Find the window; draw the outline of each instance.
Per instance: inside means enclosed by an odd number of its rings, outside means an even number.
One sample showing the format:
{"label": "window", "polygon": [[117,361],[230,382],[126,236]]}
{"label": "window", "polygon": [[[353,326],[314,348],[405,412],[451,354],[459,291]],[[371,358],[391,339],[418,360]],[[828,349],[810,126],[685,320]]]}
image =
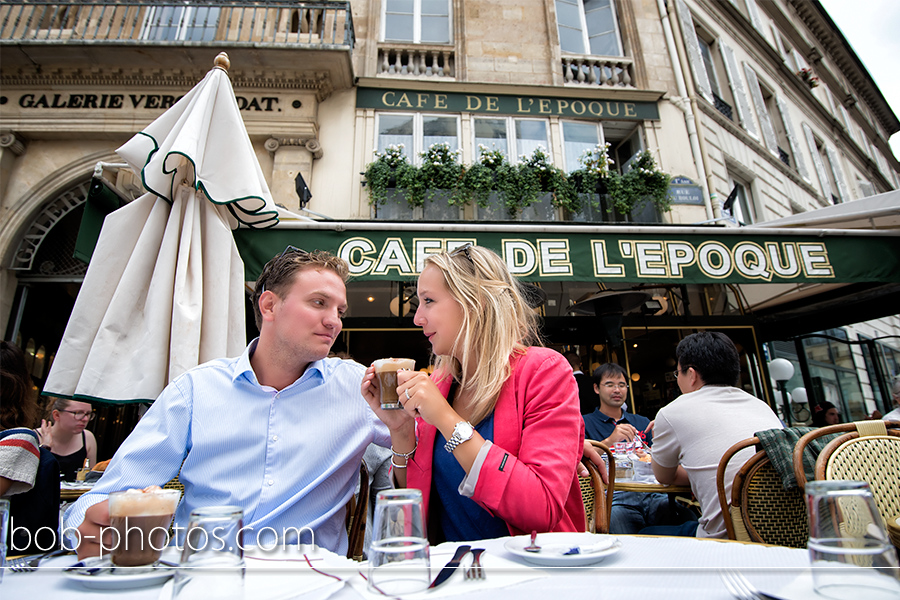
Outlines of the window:
{"label": "window", "polygon": [[[738,223],[744,225],[752,224],[757,221],[756,213],[749,185],[745,182],[729,173],[729,183],[731,191],[723,209],[724,213]],[[730,198],[733,193],[735,198]]]}
{"label": "window", "polygon": [[411,162],[418,162],[420,153],[436,143],[447,143],[453,151],[459,149],[459,118],[456,116],[417,114],[380,113],[377,120],[377,151],[382,152],[390,145],[398,145],[403,144],[405,154]]}
{"label": "window", "polygon": [[817,173],[824,198],[830,203],[837,204],[849,200],[848,191],[839,162],[837,152],[813,134],[812,130],[807,124],[803,123],[804,131]]}
{"label": "window", "polygon": [[568,173],[581,168],[580,158],[586,150],[592,150],[599,144],[604,142],[602,127],[597,123],[563,121],[562,125],[564,160],[564,168]]}
{"label": "window", "polygon": [[212,41],[215,37],[219,16],[220,8],[216,7],[197,6],[184,4],[185,6],[170,5],[162,6],[152,6],[148,8],[140,36],[142,40],[163,41]]}
{"label": "window", "polygon": [[451,42],[450,0],[384,0],[383,39],[387,41],[401,41],[430,44],[447,44]]}
{"label": "window", "polygon": [[622,45],[618,28],[614,0],[556,0],[556,8],[560,46],[563,52],[578,54],[587,54],[601,56],[623,56]]}
{"label": "window", "polygon": [[[478,149],[480,144],[490,149],[495,148],[503,153],[511,163],[515,164],[521,156],[530,156],[536,148],[541,147],[549,154],[550,149],[547,121],[542,120],[499,117],[501,118],[474,118],[474,151],[473,156],[479,156]],[[511,156],[509,148],[514,148],[515,152]]]}

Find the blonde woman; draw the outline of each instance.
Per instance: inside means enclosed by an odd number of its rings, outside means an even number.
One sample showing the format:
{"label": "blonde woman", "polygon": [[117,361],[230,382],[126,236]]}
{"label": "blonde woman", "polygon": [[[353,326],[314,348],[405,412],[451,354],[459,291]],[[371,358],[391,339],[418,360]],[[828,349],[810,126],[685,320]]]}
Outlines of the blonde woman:
{"label": "blonde woman", "polygon": [[395,481],[398,485],[422,489],[431,542],[485,539],[539,531],[584,531],[585,517],[576,470],[583,451],[584,427],[580,412],[577,385],[565,357],[553,350],[528,345],[537,339],[534,312],[525,304],[519,285],[497,253],[470,244],[453,251],[428,257],[418,282],[419,305],[414,321],[430,341],[436,360],[434,375],[409,371],[398,374],[398,392],[404,410],[380,411],[374,368],[368,368],[361,389],[371,407],[390,428]]}

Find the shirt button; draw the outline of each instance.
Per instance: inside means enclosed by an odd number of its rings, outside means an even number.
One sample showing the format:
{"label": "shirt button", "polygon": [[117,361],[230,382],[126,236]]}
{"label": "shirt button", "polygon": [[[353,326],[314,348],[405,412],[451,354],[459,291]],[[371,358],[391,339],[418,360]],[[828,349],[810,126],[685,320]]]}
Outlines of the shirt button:
{"label": "shirt button", "polygon": [[271,479],[267,481],[267,484],[270,486],[274,485],[274,480],[271,480]]}
{"label": "shirt button", "polygon": [[277,435],[273,435],[272,440],[273,442],[277,442],[278,441],[278,437]]}

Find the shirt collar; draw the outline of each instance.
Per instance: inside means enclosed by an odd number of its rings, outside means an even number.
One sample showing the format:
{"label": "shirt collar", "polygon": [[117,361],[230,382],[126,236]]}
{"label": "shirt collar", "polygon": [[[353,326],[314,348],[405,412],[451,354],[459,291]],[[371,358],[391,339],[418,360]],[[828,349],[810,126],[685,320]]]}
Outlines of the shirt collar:
{"label": "shirt collar", "polygon": [[621,422],[627,422],[631,425],[631,421],[628,419],[629,415],[623,404],[622,415],[619,419],[615,419],[601,412],[599,408],[595,409],[598,414],[603,422],[609,423],[613,423],[617,424]]}
{"label": "shirt collar", "polygon": [[[242,354],[237,360],[235,364],[232,379],[233,382],[242,376],[245,376],[256,385],[261,387],[250,363],[250,358],[255,351],[259,340],[258,336],[247,346]],[[330,371],[326,359],[320,359],[309,364],[304,372],[290,387],[299,381],[309,377],[317,376],[323,381],[325,381]]]}

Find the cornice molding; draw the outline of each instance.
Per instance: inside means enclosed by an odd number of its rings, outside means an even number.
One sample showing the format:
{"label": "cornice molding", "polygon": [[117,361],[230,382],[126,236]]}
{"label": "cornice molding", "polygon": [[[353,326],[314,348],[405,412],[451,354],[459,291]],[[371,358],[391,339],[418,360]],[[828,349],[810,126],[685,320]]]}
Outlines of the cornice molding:
{"label": "cornice molding", "polygon": [[859,94],[864,96],[869,106],[889,135],[900,131],[900,121],[891,109],[870,75],[838,29],[834,28],[829,16],[823,13],[820,3],[807,0],[786,0],[815,37],[815,41],[823,46],[825,50],[838,67],[841,73]]}
{"label": "cornice molding", "polygon": [[[166,87],[187,91],[203,79],[208,71],[200,69],[193,70],[140,68],[99,68],[16,69],[0,73],[0,86],[73,86]],[[285,71],[244,70],[234,69],[229,72],[234,89],[310,90],[315,92],[319,101],[328,97],[334,89],[330,76],[322,72],[300,73]]]}

